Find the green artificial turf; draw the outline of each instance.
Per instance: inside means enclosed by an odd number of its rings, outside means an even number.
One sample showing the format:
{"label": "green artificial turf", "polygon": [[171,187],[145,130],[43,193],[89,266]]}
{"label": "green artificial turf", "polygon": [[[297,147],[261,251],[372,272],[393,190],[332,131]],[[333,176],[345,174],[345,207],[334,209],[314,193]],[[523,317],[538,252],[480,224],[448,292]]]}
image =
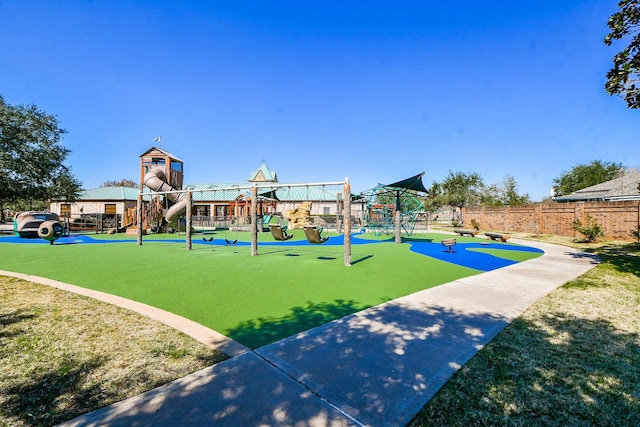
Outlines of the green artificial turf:
{"label": "green artificial turf", "polygon": [[[251,256],[250,246],[201,245],[195,242],[203,237],[195,233],[192,251],[185,250],[185,242],[149,242],[150,236],[145,236],[143,246],[138,246],[135,242],[102,244],[2,244],[0,238],[0,269],[37,275],[139,301],[178,314],[216,330],[251,348],[256,348],[348,314],[415,292],[481,272],[411,252],[407,244],[398,245],[391,242],[353,245],[352,250],[352,267],[344,267],[343,246],[316,245],[312,246],[259,245],[259,256]],[[227,239],[249,240],[249,234],[228,232]],[[274,241],[269,233],[260,233],[260,242]],[[518,257],[518,252],[502,251],[501,256]],[[218,232],[205,237],[225,238],[224,233]],[[117,239],[122,237],[100,235],[100,239]],[[433,234],[425,237],[438,240],[444,236]],[[303,239],[303,232],[296,231],[296,239]],[[175,239],[174,235],[152,237]]]}
{"label": "green artificial turf", "polygon": [[466,250],[480,252],[490,254],[494,256],[511,260],[521,262],[538,257],[540,254],[536,253],[521,251],[515,251],[499,249],[487,248],[469,248]]}

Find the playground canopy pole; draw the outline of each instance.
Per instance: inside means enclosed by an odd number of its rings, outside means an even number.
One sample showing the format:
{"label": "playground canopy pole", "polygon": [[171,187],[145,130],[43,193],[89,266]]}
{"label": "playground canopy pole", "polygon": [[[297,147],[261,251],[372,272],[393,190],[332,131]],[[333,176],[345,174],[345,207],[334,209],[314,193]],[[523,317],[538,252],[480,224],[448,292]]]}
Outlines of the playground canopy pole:
{"label": "playground canopy pole", "polygon": [[[191,251],[192,247],[192,235],[191,230],[192,220],[191,216],[192,210],[192,192],[187,190],[186,197],[186,209],[185,213],[186,219],[185,224],[186,230],[185,228],[186,234],[186,249]],[[179,229],[179,223],[178,226]]]}
{"label": "playground canopy pole", "polygon": [[257,220],[257,187],[253,186],[252,190],[251,199],[251,220],[252,224],[251,231],[251,255],[254,256],[258,255],[258,247],[257,243],[258,239]]}
{"label": "playground canopy pole", "polygon": [[344,236],[344,265],[348,267],[351,266],[351,190],[349,178],[347,177],[345,180],[343,193],[344,201],[343,214]]}

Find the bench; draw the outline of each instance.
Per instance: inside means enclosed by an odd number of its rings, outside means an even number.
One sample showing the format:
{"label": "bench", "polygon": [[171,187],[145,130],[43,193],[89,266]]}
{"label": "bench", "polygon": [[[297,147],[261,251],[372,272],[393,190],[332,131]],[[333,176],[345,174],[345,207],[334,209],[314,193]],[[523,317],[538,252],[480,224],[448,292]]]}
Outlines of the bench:
{"label": "bench", "polygon": [[477,230],[459,229],[454,229],[453,231],[461,236],[468,235],[471,237],[473,237],[478,234],[478,231]]}
{"label": "bench", "polygon": [[449,239],[445,239],[441,240],[442,245],[446,247],[447,247],[449,252],[452,252],[452,248],[457,242],[455,238],[451,238]]}
{"label": "bench", "polygon": [[503,242],[505,242],[510,238],[509,234],[500,233],[488,232],[483,233],[490,239],[493,240],[499,240]]}

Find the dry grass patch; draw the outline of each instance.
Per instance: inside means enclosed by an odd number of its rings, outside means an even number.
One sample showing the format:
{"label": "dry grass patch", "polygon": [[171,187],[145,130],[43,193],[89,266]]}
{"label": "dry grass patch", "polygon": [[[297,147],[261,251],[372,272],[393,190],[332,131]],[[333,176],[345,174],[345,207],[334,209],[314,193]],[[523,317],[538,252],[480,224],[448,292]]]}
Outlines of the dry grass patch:
{"label": "dry grass patch", "polygon": [[115,306],[57,289],[13,278],[0,277],[0,425],[16,426],[51,425],[130,397],[223,360],[226,356],[159,322]]}
{"label": "dry grass patch", "polygon": [[510,325],[458,372],[422,410],[410,426],[465,426],[476,425],[509,426],[555,425],[560,426],[636,426],[640,417],[640,290],[640,259],[637,245],[626,243],[606,243],[581,245],[565,241],[563,242],[597,253],[602,259],[602,264],[541,300]]}

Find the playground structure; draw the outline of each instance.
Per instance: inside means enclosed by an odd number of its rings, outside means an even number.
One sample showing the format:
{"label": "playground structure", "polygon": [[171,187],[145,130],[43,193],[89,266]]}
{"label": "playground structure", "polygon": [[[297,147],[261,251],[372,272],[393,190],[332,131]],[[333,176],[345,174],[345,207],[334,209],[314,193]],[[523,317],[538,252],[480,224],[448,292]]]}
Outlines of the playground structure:
{"label": "playground structure", "polygon": [[[150,208],[146,214],[143,209],[143,196],[148,195],[158,200],[163,196],[165,203],[162,210],[164,220],[172,225],[174,229],[179,227],[179,218],[184,218],[188,251],[192,246],[192,220],[193,194],[200,192],[211,192],[211,188],[182,190],[183,162],[164,150],[154,147],[141,155],[141,182],[136,213],[135,229],[138,237],[138,245],[142,245],[142,236],[145,229],[145,216],[147,222],[152,217]],[[422,182],[423,172],[412,177],[387,185],[381,185],[359,196],[367,200],[367,206],[364,218],[365,226],[376,235],[395,231],[395,243],[402,243],[401,232],[412,235],[415,225],[416,219],[424,205],[417,196],[428,193]],[[338,231],[344,226],[345,265],[351,265],[351,190],[349,179],[345,177],[345,181],[295,184],[279,184],[275,181],[267,182],[254,181],[247,185],[235,185],[231,187],[218,186],[213,190],[223,192],[245,190],[250,191],[250,197],[236,199],[235,209],[248,209],[250,215],[248,219],[251,235],[251,256],[258,255],[257,236],[258,231],[263,231],[268,222],[263,219],[263,203],[276,200],[281,201],[277,194],[278,190],[287,189],[291,191],[292,187],[319,187],[343,185],[343,193],[338,193],[338,205],[343,207],[341,218],[338,222]],[[304,228],[307,239],[312,243],[323,243],[328,240],[321,235],[321,224],[314,223],[311,216],[312,202],[307,201],[286,212],[289,230]],[[151,189],[151,193],[144,192],[145,187]],[[156,218],[161,209],[155,209]]]}
{"label": "playground structure", "polygon": [[179,228],[179,218],[186,209],[185,193],[179,193],[183,185],[183,175],[184,162],[171,153],[158,147],[152,147],[140,156],[140,194],[144,193],[144,188],[146,187],[156,192],[141,212],[139,206],[142,201],[139,194],[136,209],[129,209],[125,214],[125,223],[127,230],[127,234],[136,235],[141,232],[145,235],[147,228],[156,231],[162,231],[169,223],[175,230]]}
{"label": "playground structure", "polygon": [[[255,183],[244,186],[233,186],[233,190],[243,189],[251,192],[250,230],[251,234],[251,256],[258,256],[258,226],[263,227],[263,222],[258,220],[258,194],[266,194],[282,188],[319,186],[343,186],[343,209],[341,227],[344,227],[344,266],[351,266],[351,189],[349,179],[345,177],[345,181],[332,182],[289,184],[266,183],[262,184]],[[150,193],[141,191],[138,197],[137,216],[140,220],[143,215],[143,196],[148,195],[154,196],[163,195],[176,203],[172,206],[177,206],[172,213],[178,216],[184,206],[185,229],[186,235],[186,250],[192,250],[192,216],[193,194],[204,190],[197,190],[189,189],[185,190],[167,189],[171,187],[161,184],[154,180],[158,177],[157,171],[153,170],[155,177],[148,176],[149,181],[157,190]],[[143,227],[137,227],[137,244],[142,246]],[[319,241],[311,243],[324,243],[328,239],[318,236]],[[222,191],[232,189],[222,187],[218,189]],[[316,227],[315,232],[320,232]]]}
{"label": "playground structure", "polygon": [[164,192],[166,197],[172,202],[172,206],[168,209],[164,215],[165,220],[172,225],[173,229],[178,229],[179,216],[183,214],[186,210],[186,206],[187,202],[186,197],[186,193],[176,192],[174,188],[166,182],[167,178],[163,169],[155,166],[144,175],[144,185],[154,191],[160,193]]}
{"label": "playground structure", "polygon": [[52,243],[64,235],[66,228],[60,221],[59,216],[55,213],[43,211],[28,211],[17,214],[14,218],[14,231],[22,238],[42,238]]}
{"label": "playground structure", "polygon": [[301,203],[298,207],[288,210],[285,215],[289,223],[289,228],[293,230],[296,229],[301,229],[305,226],[313,224],[312,223],[311,213],[312,209],[312,202],[309,201]]}
{"label": "playground structure", "polygon": [[395,243],[401,243],[401,234],[403,230],[409,237],[413,233],[418,216],[422,212],[423,204],[418,197],[420,193],[424,194],[428,193],[422,182],[422,177],[425,172],[421,173],[406,179],[388,185],[380,184],[374,188],[360,194],[367,200],[364,218],[364,224],[367,229],[376,236],[395,233]]}

